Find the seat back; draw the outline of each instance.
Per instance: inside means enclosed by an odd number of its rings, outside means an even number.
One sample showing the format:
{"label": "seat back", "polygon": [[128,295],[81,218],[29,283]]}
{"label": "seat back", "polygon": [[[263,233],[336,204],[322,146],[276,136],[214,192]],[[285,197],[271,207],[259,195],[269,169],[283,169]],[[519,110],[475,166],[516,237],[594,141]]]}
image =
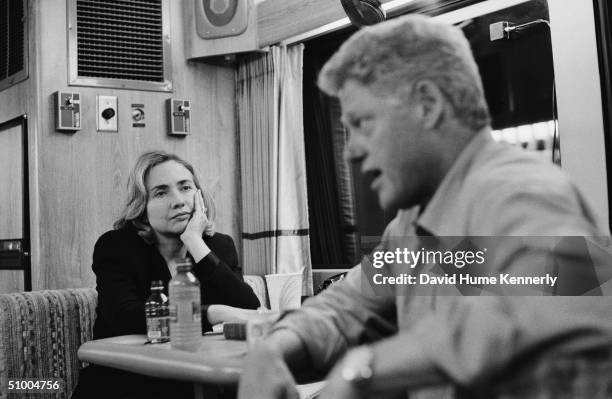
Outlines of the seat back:
{"label": "seat back", "polygon": [[253,275],[244,275],[243,277],[245,282],[253,289],[253,291],[258,298],[260,302],[261,306],[264,306],[269,309],[270,305],[268,297],[268,293],[265,279],[263,276]]}
{"label": "seat back", "polygon": [[57,378],[64,380],[65,391],[52,394],[25,394],[19,397],[44,398],[69,398],[77,382],[79,371],[83,365],[77,357],[77,352],[81,344],[92,339],[94,322],[96,314],[97,294],[94,288],[80,288],[16,293],[0,295],[0,399],[7,399],[7,379],[34,378],[40,379]]}

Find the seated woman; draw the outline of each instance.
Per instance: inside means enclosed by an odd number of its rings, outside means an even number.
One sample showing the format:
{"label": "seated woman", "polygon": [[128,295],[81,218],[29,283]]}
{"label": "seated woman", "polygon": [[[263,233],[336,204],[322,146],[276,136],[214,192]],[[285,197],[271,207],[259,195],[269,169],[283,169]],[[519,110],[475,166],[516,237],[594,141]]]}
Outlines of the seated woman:
{"label": "seated woman", "polygon": [[[212,324],[246,318],[251,311],[243,309],[256,309],[260,304],[249,285],[243,281],[234,242],[229,236],[214,232],[215,206],[211,196],[201,186],[192,166],[178,156],[161,151],[154,151],[141,154],[129,178],[127,203],[113,230],[102,235],[95,244],[92,269],[96,275],[98,296],[97,316],[94,326],[94,339],[130,334],[146,334],[144,303],[150,294],[151,281],[162,280],[167,290],[169,281],[176,272],[177,261],[189,256],[194,262],[193,272],[200,282],[201,292],[203,330],[210,330]],[[163,397],[169,394],[173,397],[192,396],[191,387],[187,384],[161,380],[98,366],[89,366],[80,373],[79,384],[73,397]]]}

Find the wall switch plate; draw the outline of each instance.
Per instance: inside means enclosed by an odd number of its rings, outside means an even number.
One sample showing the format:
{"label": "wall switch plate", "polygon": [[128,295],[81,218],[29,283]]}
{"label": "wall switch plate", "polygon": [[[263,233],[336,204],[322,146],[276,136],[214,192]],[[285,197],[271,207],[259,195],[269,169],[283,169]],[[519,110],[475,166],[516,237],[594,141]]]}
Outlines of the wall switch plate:
{"label": "wall switch plate", "polygon": [[61,131],[77,131],[81,129],[81,100],[80,93],[76,92],[70,92],[58,91],[54,94],[55,110],[56,130]]}
{"label": "wall switch plate", "polygon": [[172,98],[167,100],[166,104],[167,108],[168,130],[168,134],[173,135],[182,136],[190,134],[190,124],[191,104],[190,100]]}
{"label": "wall switch plate", "polygon": [[99,95],[96,97],[97,127],[97,131],[106,132],[118,132],[118,117],[117,96]]}
{"label": "wall switch plate", "polygon": [[133,127],[145,127],[145,109],[144,104],[131,104],[132,126]]}

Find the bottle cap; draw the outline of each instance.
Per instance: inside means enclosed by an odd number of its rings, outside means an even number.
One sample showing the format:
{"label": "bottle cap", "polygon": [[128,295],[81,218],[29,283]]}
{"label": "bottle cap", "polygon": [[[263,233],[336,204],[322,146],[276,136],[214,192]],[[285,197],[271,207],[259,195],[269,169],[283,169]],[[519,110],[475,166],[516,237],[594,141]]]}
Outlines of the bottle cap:
{"label": "bottle cap", "polygon": [[190,258],[184,258],[177,261],[177,272],[186,272],[191,271],[192,267],[192,262]]}
{"label": "bottle cap", "polygon": [[189,264],[181,264],[177,265],[177,273],[184,273],[189,272],[192,270],[192,266]]}
{"label": "bottle cap", "polygon": [[161,280],[155,280],[151,282],[151,289],[158,288],[162,288],[163,290],[163,281]]}

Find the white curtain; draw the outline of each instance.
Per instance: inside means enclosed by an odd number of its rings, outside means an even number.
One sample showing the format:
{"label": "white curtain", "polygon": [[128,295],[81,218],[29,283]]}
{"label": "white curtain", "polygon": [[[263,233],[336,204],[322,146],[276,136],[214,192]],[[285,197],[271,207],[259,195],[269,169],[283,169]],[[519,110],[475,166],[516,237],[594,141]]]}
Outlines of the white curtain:
{"label": "white curtain", "polygon": [[262,275],[277,273],[303,273],[302,295],[312,295],[312,272],[310,254],[303,121],[302,90],[302,66],[303,44],[293,46],[273,46],[265,55],[251,55],[241,59],[236,72],[236,93],[240,142],[243,234],[242,238],[245,273]]}

